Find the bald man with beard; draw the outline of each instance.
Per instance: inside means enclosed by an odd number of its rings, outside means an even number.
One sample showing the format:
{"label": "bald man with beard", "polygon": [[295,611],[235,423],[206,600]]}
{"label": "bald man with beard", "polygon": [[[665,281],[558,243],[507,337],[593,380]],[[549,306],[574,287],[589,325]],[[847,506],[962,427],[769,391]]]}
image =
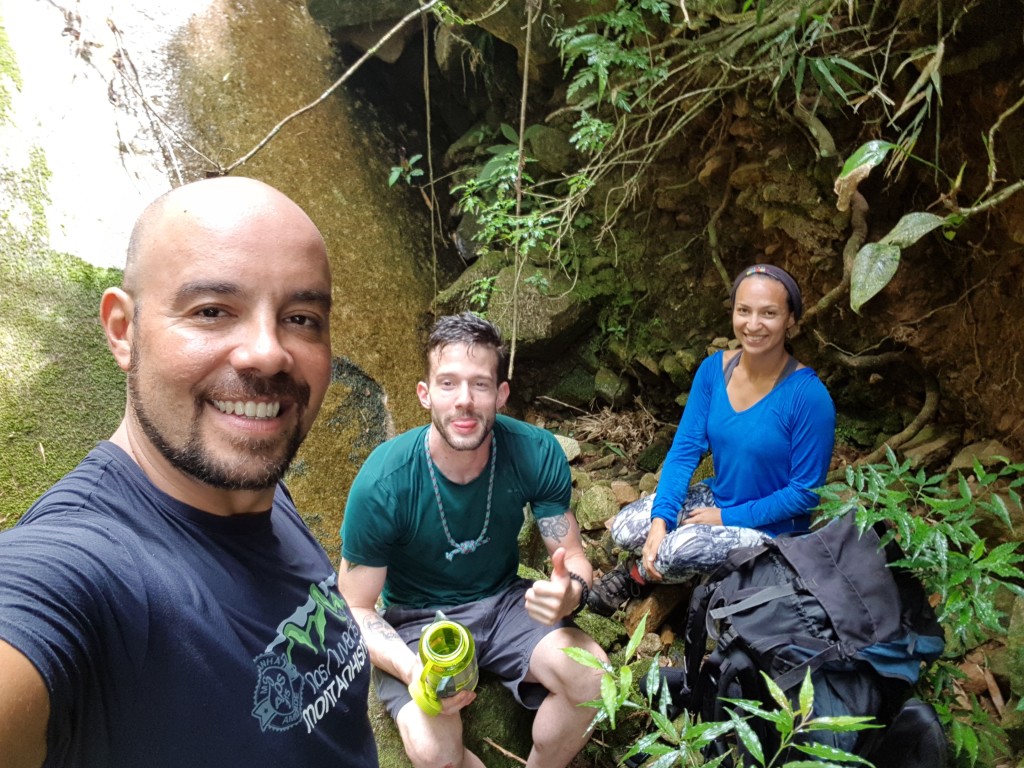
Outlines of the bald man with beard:
{"label": "bald man with beard", "polygon": [[127,375],[126,410],[118,429],[35,503],[13,529],[0,534],[0,766],[92,766],[107,768],[268,765],[370,768],[379,764],[366,706],[370,666],[365,643],[348,607],[337,593],[335,568],[298,515],[282,477],[315,419],[331,379],[331,277],[323,237],[302,209],[278,190],[253,179],[225,177],[186,184],[158,198],[140,216],[131,237],[122,287],[108,289],[101,298],[100,317],[112,355]]}

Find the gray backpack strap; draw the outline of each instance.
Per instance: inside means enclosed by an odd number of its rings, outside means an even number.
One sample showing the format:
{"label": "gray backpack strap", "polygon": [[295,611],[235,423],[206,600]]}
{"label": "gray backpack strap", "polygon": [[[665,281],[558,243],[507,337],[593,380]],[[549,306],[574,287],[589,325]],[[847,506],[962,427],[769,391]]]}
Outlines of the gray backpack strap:
{"label": "gray backpack strap", "polygon": [[799,361],[794,357],[790,355],[785,365],[779,374],[772,388],[776,387],[799,367]]}
{"label": "gray backpack strap", "polygon": [[723,373],[725,384],[728,385],[731,379],[731,377],[739,361],[742,354],[742,350],[739,350],[736,355],[726,362],[723,369]]}

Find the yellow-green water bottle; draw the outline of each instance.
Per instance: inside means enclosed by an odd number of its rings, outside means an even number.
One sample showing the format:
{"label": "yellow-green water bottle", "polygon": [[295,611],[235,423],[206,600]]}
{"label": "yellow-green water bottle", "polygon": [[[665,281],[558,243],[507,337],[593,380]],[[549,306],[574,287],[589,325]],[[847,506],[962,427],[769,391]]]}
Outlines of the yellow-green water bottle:
{"label": "yellow-green water bottle", "polygon": [[423,666],[420,678],[409,684],[409,692],[420,708],[429,715],[439,714],[442,710],[441,699],[452,696],[462,690],[474,690],[478,681],[478,668],[473,637],[467,628],[460,623],[446,618],[442,612],[438,611],[433,622],[422,630],[419,645],[419,653]]}

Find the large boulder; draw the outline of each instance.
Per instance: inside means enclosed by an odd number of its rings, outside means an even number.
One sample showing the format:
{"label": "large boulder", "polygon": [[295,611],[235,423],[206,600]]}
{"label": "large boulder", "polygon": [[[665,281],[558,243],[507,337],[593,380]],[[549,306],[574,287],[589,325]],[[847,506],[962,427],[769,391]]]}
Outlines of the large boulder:
{"label": "large boulder", "polygon": [[507,263],[508,257],[497,252],[486,252],[450,286],[439,294],[435,302],[438,310],[444,313],[456,313],[470,309],[480,311],[480,304],[486,301],[485,316],[499,327],[506,338],[511,340],[514,332],[517,356],[540,361],[564,359],[567,349],[592,325],[593,313],[589,304],[571,291],[572,283],[560,270],[528,264],[521,270]]}

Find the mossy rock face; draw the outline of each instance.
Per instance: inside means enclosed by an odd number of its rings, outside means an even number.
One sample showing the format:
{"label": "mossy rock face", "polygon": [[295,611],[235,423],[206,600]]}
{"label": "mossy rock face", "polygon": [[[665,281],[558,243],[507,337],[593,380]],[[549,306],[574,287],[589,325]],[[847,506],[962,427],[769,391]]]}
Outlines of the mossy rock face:
{"label": "mossy rock face", "polygon": [[[494,675],[482,671],[475,701],[462,711],[465,743],[490,768],[518,768],[523,764],[504,754],[503,749],[526,760],[532,745],[531,735],[534,712],[519,705],[511,694]],[[371,724],[376,737],[381,768],[411,768],[412,764],[406,756],[397,727],[372,689],[368,701]]]}
{"label": "mossy rock face", "polygon": [[0,280],[5,288],[0,293],[0,427],[3,457],[0,474],[0,530],[13,525],[41,493],[75,466],[88,451],[114,431],[124,411],[125,378],[108,351],[98,319],[99,300],[105,288],[121,283],[121,270],[94,267],[77,258],[50,250],[46,240],[45,204],[47,199],[45,184],[49,174],[41,155],[36,154],[26,169],[0,169],[0,197],[10,202],[6,213],[0,213]]}

